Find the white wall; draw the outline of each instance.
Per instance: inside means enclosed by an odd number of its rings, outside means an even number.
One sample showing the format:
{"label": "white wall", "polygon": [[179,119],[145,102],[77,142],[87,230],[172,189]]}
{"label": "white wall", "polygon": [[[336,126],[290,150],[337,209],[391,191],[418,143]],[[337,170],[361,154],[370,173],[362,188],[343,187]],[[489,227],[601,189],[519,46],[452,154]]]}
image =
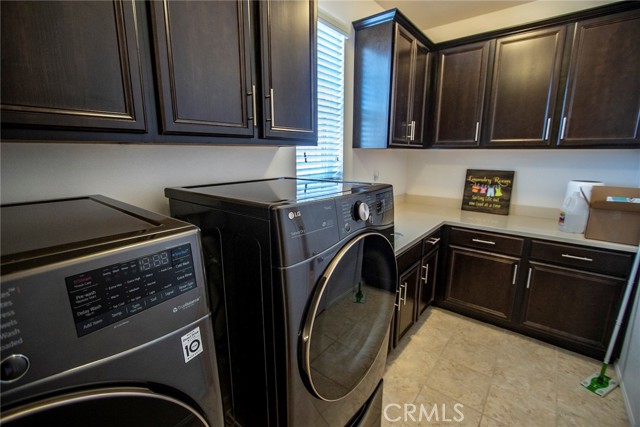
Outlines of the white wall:
{"label": "white wall", "polygon": [[[622,387],[624,394],[631,426],[640,426],[640,292],[637,292],[631,316],[629,322],[620,360],[617,366],[618,373],[622,380]],[[635,287],[639,287],[638,282]]]}
{"label": "white wall", "polygon": [[10,143],[4,143],[0,145],[1,201],[5,203],[100,194],[160,213],[169,214],[168,203],[164,195],[164,187],[213,183],[229,180],[238,180],[282,176],[295,176],[295,148],[285,147],[231,147],[209,146],[156,146],[113,144]]}

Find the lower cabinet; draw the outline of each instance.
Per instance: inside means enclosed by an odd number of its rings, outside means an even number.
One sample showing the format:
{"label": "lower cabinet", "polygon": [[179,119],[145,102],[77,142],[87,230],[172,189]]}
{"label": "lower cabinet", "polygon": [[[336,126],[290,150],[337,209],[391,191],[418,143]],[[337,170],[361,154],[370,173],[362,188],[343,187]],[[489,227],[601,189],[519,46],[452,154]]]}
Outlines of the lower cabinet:
{"label": "lower cabinet", "polygon": [[392,338],[390,342],[390,348],[395,348],[402,339],[416,322],[420,316],[433,301],[435,294],[439,255],[440,231],[439,230],[412,246],[397,257],[399,276],[394,319],[392,323]]}
{"label": "lower cabinet", "polygon": [[446,253],[446,277],[441,291],[437,291],[438,298],[436,304],[444,308],[507,328],[595,358],[602,358],[608,346],[632,264],[634,254],[504,235],[452,227],[449,231],[449,242]]}

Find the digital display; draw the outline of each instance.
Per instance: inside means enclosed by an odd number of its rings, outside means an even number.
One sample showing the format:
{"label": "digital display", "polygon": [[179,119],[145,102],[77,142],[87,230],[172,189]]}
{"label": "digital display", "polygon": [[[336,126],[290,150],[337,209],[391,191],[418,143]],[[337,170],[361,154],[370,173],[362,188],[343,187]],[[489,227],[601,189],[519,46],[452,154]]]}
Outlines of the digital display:
{"label": "digital display", "polygon": [[138,258],[71,276],[65,279],[66,285],[78,336],[80,337],[122,320],[197,287],[190,243],[179,246]]}

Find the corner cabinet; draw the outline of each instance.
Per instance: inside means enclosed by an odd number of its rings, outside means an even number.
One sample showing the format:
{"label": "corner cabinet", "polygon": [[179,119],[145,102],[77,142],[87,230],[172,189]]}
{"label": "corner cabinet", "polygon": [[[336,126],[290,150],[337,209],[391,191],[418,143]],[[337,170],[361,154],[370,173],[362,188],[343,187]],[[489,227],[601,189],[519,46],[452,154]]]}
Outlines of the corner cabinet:
{"label": "corner cabinet", "polygon": [[635,147],[640,146],[640,77],[640,11],[634,11],[582,21],[574,25],[574,38],[566,90],[566,99],[559,129],[558,142],[559,146],[610,146]]}
{"label": "corner cabinet", "polygon": [[144,132],[147,128],[144,103],[141,60],[138,52],[141,46],[134,0],[96,2],[1,2],[1,9],[1,102],[2,124],[20,127],[47,127],[61,129],[91,129],[106,131]]}
{"label": "corner cabinet", "polygon": [[354,125],[353,148],[422,147],[426,140],[427,103],[430,81],[432,43],[403,16],[396,8],[390,11],[352,23],[355,29]]}
{"label": "corner cabinet", "polygon": [[437,53],[437,69],[435,103],[433,117],[433,127],[432,147],[473,147],[478,145],[484,108],[486,89],[487,72],[491,42],[481,42],[443,50]]}

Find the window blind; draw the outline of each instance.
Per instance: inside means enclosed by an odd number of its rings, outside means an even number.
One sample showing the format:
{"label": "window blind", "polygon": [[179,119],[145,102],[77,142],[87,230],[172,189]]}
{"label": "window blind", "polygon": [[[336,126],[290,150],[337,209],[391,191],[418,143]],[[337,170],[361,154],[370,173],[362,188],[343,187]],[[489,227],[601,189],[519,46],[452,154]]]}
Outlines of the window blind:
{"label": "window blind", "polygon": [[296,168],[298,177],[305,177],[329,179],[342,179],[343,173],[344,98],[344,53],[345,37],[341,32],[318,20],[317,40],[318,60],[317,66],[318,72],[317,80],[318,136],[318,145],[314,147],[307,147],[301,146],[296,148]]}

